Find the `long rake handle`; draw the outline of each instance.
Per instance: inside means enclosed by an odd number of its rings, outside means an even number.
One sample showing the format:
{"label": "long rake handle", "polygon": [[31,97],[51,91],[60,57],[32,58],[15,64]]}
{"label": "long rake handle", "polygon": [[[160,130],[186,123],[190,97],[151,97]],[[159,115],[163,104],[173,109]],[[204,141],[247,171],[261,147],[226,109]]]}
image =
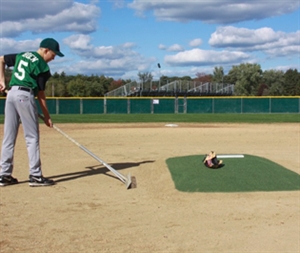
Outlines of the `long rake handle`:
{"label": "long rake handle", "polygon": [[57,127],[54,125],[53,124],[53,128],[64,136],[80,148],[88,154],[104,165],[106,167],[118,177],[121,181],[125,183],[127,179],[127,178],[113,168],[105,162],[98,157],[85,147],[84,146],[80,144],[65,133]]}
{"label": "long rake handle", "polygon": [[[130,187],[131,183],[131,178],[129,174],[127,178],[126,177],[117,171],[112,167],[105,162],[94,154],[89,150],[85,147],[83,146],[68,135],[65,133],[60,129],[54,125],[53,124],[53,128],[68,139],[84,151],[95,159],[101,163],[108,169],[124,183],[127,187],[127,189]],[[38,114],[38,117],[43,120],[44,120],[44,117],[42,115]]]}

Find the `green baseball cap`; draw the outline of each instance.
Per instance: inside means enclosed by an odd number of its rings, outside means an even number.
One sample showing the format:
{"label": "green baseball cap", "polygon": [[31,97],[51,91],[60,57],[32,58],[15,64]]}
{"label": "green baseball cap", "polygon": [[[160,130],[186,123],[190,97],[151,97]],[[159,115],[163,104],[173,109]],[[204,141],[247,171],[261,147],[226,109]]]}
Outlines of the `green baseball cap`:
{"label": "green baseball cap", "polygon": [[51,38],[47,38],[43,40],[42,40],[40,44],[40,47],[43,48],[47,48],[51,50],[57,55],[61,57],[62,57],[65,55],[61,53],[60,50],[59,44],[55,39]]}

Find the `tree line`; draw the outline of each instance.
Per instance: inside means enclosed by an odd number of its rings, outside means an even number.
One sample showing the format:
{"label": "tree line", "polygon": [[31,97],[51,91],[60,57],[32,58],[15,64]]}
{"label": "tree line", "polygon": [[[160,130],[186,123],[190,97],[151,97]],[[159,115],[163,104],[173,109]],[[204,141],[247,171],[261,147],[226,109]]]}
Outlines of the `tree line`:
{"label": "tree line", "polygon": [[[286,71],[276,70],[270,70],[262,71],[260,64],[243,63],[232,67],[225,76],[223,67],[214,67],[213,74],[197,73],[195,79],[188,76],[180,77],[170,77],[162,75],[158,81],[153,81],[153,77],[150,72],[138,73],[138,80],[152,89],[157,89],[162,86],[173,81],[179,80],[194,81],[204,83],[211,82],[229,84],[235,84],[234,95],[241,96],[300,96],[300,74],[297,69],[290,69]],[[122,86],[135,80],[128,79],[126,80],[120,79],[116,80],[110,77],[93,75],[88,76],[84,75],[67,75],[64,72],[60,73],[54,73],[48,81],[45,92],[47,97],[103,97],[106,93]],[[5,72],[6,84],[10,82],[11,70],[6,68]]]}

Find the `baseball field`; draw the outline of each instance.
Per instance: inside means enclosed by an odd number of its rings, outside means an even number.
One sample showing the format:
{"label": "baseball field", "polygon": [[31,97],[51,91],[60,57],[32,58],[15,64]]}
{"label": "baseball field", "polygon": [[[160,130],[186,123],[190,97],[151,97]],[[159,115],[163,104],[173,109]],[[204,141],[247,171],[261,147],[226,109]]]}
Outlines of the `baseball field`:
{"label": "baseball field", "polygon": [[[219,192],[182,192],[176,188],[166,161],[171,158],[204,154],[212,150],[219,154],[245,154],[265,158],[299,175],[300,143],[300,133],[299,122],[289,123],[282,122],[260,123],[179,122],[85,123],[64,123],[58,120],[56,124],[59,128],[124,175],[130,174],[136,178],[137,188],[129,189],[106,168],[56,131],[40,124],[41,152],[44,176],[52,178],[56,181],[56,185],[51,187],[28,187],[28,161],[26,147],[21,126],[16,145],[13,176],[19,179],[20,184],[0,188],[0,253],[33,252],[57,253],[96,252],[154,252],[175,253],[241,252],[300,253],[300,190],[282,191]],[[3,134],[3,123],[0,127],[1,137]]]}

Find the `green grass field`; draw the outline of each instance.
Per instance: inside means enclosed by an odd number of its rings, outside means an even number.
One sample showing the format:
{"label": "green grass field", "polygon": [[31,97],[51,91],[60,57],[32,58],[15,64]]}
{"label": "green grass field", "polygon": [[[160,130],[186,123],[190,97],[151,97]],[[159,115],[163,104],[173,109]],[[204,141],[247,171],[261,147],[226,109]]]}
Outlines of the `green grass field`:
{"label": "green grass field", "polygon": [[229,158],[223,159],[224,166],[217,169],[212,169],[205,167],[202,161],[205,155],[193,155],[195,156],[176,157],[167,159],[166,161],[176,188],[177,190],[185,192],[245,192],[268,191],[287,191],[300,190],[300,175],[287,169],[284,167],[264,158],[248,155],[243,158]]}
{"label": "green grass field", "polygon": [[[300,123],[300,114],[89,114],[59,115],[51,114],[54,123],[148,123],[152,122],[173,123],[178,123],[182,122],[189,123]],[[0,115],[0,123],[3,123],[4,119],[4,115]]]}

